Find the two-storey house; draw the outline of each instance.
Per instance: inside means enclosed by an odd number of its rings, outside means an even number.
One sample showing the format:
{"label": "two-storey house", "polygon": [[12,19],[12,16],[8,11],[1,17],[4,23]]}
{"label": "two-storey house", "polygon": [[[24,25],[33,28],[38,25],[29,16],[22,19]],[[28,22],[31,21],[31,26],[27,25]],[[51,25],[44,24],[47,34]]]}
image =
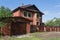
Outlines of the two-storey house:
{"label": "two-storey house", "polygon": [[40,31],[42,24],[42,19],[43,13],[34,5],[24,5],[20,7],[19,7],[12,11],[13,13],[13,17],[23,17],[27,19],[32,20],[32,22],[30,22],[30,26],[31,30],[30,29],[31,32],[36,31]]}
{"label": "two-storey house", "polygon": [[[15,19],[15,22],[11,21],[8,22],[10,23],[6,24],[10,27],[7,29],[11,29],[10,30],[9,32],[4,32],[6,31],[2,29],[3,33],[5,33],[5,35],[15,35],[28,33],[33,32],[40,32],[41,28],[43,27],[42,24],[42,19],[43,13],[34,5],[25,5],[18,7],[12,11],[13,16],[11,17],[4,17],[6,18],[4,19],[9,18],[9,20],[11,19]],[[6,29],[7,27],[4,28]]]}

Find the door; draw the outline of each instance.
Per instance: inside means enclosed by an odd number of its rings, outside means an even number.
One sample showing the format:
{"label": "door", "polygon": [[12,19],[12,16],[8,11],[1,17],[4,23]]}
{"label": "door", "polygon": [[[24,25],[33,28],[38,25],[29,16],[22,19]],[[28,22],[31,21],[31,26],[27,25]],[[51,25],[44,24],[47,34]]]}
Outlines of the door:
{"label": "door", "polygon": [[12,25],[11,29],[12,33],[12,35],[19,35],[27,33],[26,32],[26,28],[25,23],[19,22],[13,22]]}

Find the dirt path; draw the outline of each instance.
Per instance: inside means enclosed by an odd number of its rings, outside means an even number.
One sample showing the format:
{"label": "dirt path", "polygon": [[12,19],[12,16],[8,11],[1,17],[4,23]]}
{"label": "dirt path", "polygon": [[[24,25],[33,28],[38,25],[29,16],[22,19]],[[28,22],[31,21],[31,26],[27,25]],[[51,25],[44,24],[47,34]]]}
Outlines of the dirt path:
{"label": "dirt path", "polygon": [[[50,38],[55,38],[52,40],[56,40],[58,39],[55,39],[56,37],[57,38],[59,38],[58,40],[59,40],[60,40],[60,35],[60,32],[44,32],[42,33],[37,33],[35,34],[34,32],[34,36],[38,38],[41,38],[43,40],[51,40],[51,39]],[[29,37],[29,35],[24,35],[20,36],[16,36],[19,38],[24,37]],[[8,36],[2,38],[4,39],[2,40],[10,40],[10,37],[6,37]],[[31,36],[31,35],[30,34],[30,36]],[[7,38],[8,38],[9,39],[7,39]]]}
{"label": "dirt path", "polygon": [[35,35],[36,37],[41,38],[44,40],[48,40],[50,38],[56,38],[60,37],[60,32],[47,32],[49,33],[44,33]]}

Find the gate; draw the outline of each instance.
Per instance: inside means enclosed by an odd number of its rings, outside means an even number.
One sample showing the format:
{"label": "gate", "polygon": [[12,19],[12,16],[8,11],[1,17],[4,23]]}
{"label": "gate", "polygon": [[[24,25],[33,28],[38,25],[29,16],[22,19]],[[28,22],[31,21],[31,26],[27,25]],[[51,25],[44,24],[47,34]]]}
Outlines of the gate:
{"label": "gate", "polygon": [[25,23],[21,22],[13,22],[11,27],[11,31],[12,35],[19,35],[27,33],[26,32],[26,27]]}

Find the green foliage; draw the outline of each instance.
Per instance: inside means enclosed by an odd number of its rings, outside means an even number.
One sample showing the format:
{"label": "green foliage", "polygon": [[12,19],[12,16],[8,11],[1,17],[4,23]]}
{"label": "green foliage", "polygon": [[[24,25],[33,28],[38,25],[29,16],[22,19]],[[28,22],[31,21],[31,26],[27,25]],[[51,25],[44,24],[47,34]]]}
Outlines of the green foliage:
{"label": "green foliage", "polygon": [[[0,9],[0,20],[4,17],[8,17],[12,16],[11,10],[10,9],[3,6],[1,6]],[[4,20],[0,21],[0,27],[1,27],[7,24],[8,19],[4,19],[6,20],[2,19]]]}
{"label": "green foliage", "polygon": [[44,24],[47,26],[53,26],[54,24],[55,23],[51,20],[49,21],[48,21]]}
{"label": "green foliage", "polygon": [[48,26],[60,26],[60,18],[54,18],[51,20],[46,22],[45,25]]}
{"label": "green foliage", "polygon": [[7,17],[12,16],[11,11],[9,8],[4,8],[6,7],[2,6],[0,8],[0,18],[3,17]]}
{"label": "green foliage", "polygon": [[0,27],[2,27],[7,24],[8,20],[9,19],[5,19],[5,20],[0,21]]}

